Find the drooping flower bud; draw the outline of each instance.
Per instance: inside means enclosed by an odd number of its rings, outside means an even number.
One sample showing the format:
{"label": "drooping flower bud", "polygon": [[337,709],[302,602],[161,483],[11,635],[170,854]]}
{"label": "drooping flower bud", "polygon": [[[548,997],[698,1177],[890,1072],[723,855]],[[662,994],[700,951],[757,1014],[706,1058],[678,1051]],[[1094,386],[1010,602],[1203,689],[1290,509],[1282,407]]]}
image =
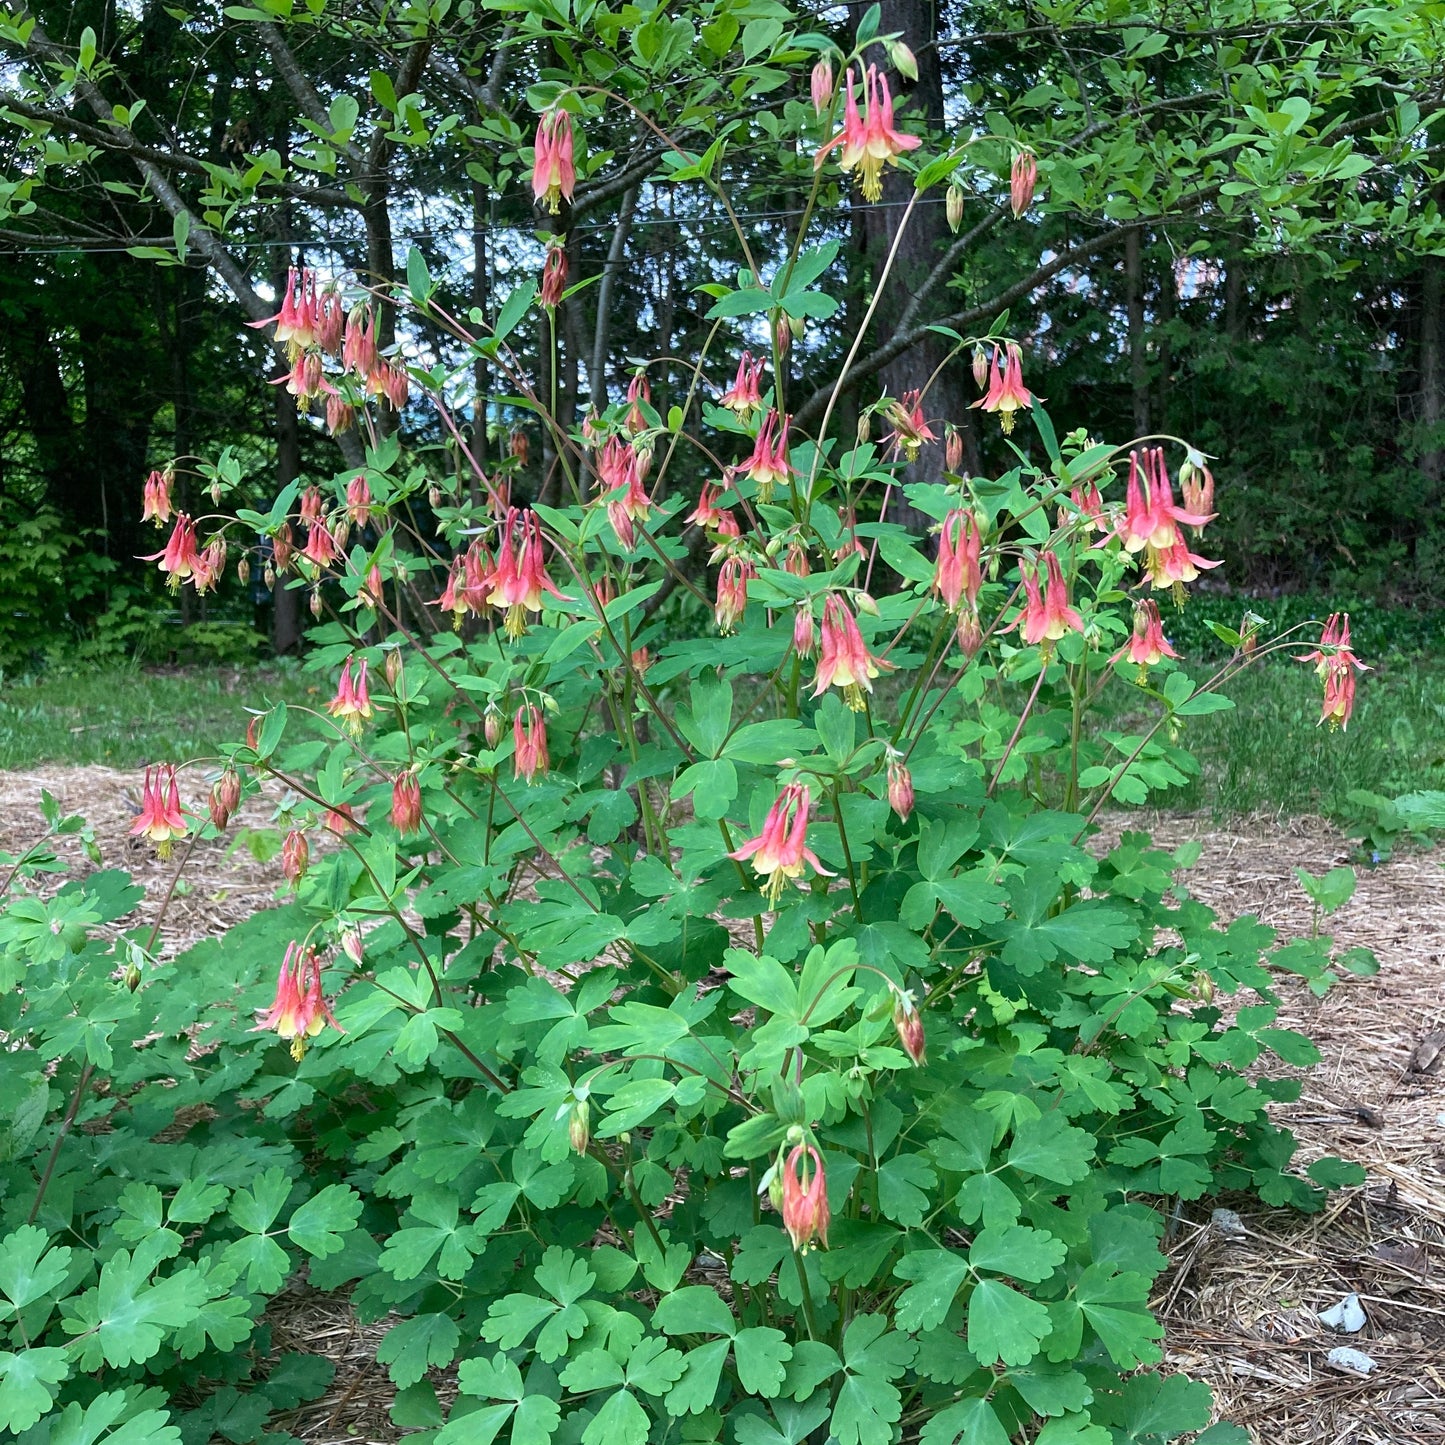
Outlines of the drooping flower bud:
{"label": "drooping flower bud", "polygon": [[358,475],[348,483],[346,496],[349,519],[359,527],[366,527],[370,521],[372,500],[368,482],[364,475]]}
{"label": "drooping flower bud", "polygon": [[911,993],[903,990],[894,990],[893,1022],[903,1049],[916,1067],[922,1067],[926,1061],[926,1042],[923,1018],[915,1004]]}
{"label": "drooping flower bud", "polygon": [[415,774],[409,770],[398,775],[393,782],[391,821],[400,834],[407,835],[420,831],[422,819],[422,799],[418,780]]}
{"label": "drooping flower bud", "polygon": [[244,586],[249,582],[251,574],[251,566],[248,558],[244,553],[237,563],[237,577],[240,584]]}
{"label": "drooping flower bud", "polygon": [[947,191],[945,205],[947,222],[952,233],[957,234],[963,221],[965,199],[963,190],[955,183],[951,183]]}
{"label": "drooping flower bud", "polygon": [[283,874],[292,885],[298,885],[307,870],[309,860],[309,846],[303,833],[299,829],[293,828],[287,834],[282,846],[281,857]]}
{"label": "drooping flower bud", "polygon": [[213,505],[219,507],[223,493],[222,485],[219,479],[213,481],[208,491]]}
{"label": "drooping flower bud", "polygon": [[489,705],[484,715],[483,731],[488,747],[494,749],[499,745],[502,736],[503,720],[500,711],[493,705]]}
{"label": "drooping flower bud", "polygon": [[806,660],[812,657],[816,650],[816,631],[814,615],[810,599],[806,600],[798,606],[795,616],[793,635],[793,647],[799,657]]}
{"label": "drooping flower bud", "polygon": [[350,925],[342,929],[339,941],[342,953],[355,965],[359,967],[363,961],[363,936],[359,927],[355,925]]}
{"label": "drooping flower bud", "polygon": [[982,391],[988,384],[990,373],[990,359],[989,354],[982,344],[976,344],[972,354],[972,373],[976,384]]}
{"label": "drooping flower bud", "polygon": [[901,759],[889,761],[887,772],[887,797],[891,808],[901,821],[906,822],[914,807],[914,793],[910,770]]}
{"label": "drooping flower bud", "polygon": [[246,743],[249,748],[254,751],[258,748],[258,743],[262,714],[252,714],[248,720],[246,734]]}
{"label": "drooping flower bud", "polygon": [[963,464],[963,439],[961,431],[950,423],[945,426],[945,469],[956,474],[960,472]]}
{"label": "drooping flower bud", "polygon": [[792,332],[785,318],[779,316],[774,328],[774,343],[776,356],[779,362],[786,358],[792,343]]}
{"label": "drooping flower bud", "polygon": [[538,295],[543,307],[554,308],[561,304],[566,287],[568,275],[568,262],[565,248],[555,241],[548,244]]}
{"label": "drooping flower bud", "polygon": [[916,83],[919,76],[916,58],[909,46],[900,40],[890,40],[885,43],[890,62],[895,70],[908,81]]}
{"label": "drooping flower bud", "polygon": [[1012,162],[1010,188],[1012,213],[1016,218],[1022,215],[1032,202],[1037,178],[1037,166],[1032,150],[1024,149],[1016,154]]}
{"label": "drooping flower bud", "polygon": [[383,664],[383,673],[389,690],[395,697],[403,672],[403,662],[400,649],[395,647],[385,649]]}
{"label": "drooping flower bud", "polygon": [[590,1144],[590,1104],[586,1098],[578,1098],[572,1104],[568,1112],[568,1133],[569,1143],[573,1150],[580,1155],[586,1155]]}
{"label": "drooping flower bud", "polygon": [[834,74],[830,56],[825,55],[816,62],[812,70],[810,80],[811,99],[816,114],[820,115],[827,110],[832,100],[834,89]]}
{"label": "drooping flower bud", "polygon": [[313,589],[310,594],[309,603],[309,609],[313,618],[319,620],[323,612],[323,603],[319,587]]}
{"label": "drooping flower bud", "polygon": [[957,639],[960,649],[966,658],[971,659],[976,656],[983,644],[983,631],[979,615],[975,607],[966,607],[960,611],[957,628]]}
{"label": "drooping flower bud", "polygon": [[826,1191],[826,1179],[822,1157],[812,1145],[798,1144],[791,1151],[782,1170],[782,1210],[783,1222],[795,1250],[803,1253],[818,1239],[826,1249],[830,1215]]}

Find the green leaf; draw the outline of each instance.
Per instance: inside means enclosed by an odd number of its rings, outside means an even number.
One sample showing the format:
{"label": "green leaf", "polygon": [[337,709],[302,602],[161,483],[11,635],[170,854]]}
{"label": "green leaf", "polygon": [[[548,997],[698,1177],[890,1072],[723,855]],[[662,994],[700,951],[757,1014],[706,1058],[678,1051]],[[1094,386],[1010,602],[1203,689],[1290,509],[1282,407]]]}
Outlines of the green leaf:
{"label": "green leaf", "polygon": [[1072,1127],[1056,1112],[1018,1124],[1007,1158],[1008,1164],[1023,1173],[1064,1185],[1076,1183],[1087,1177],[1092,1166],[1095,1147],[1094,1136],[1081,1129]]}
{"label": "green leaf", "polygon": [[921,1223],[931,1204],[929,1191],[937,1184],[937,1175],[922,1156],[903,1154],[885,1160],[878,1169],[877,1180],[880,1208],[886,1217],[908,1227],[915,1227]]}
{"label": "green leaf", "polygon": [[58,1386],[69,1376],[70,1368],[67,1350],[45,1347],[25,1350],[18,1355],[0,1349],[0,1426],[18,1434],[36,1424],[52,1407]]}
{"label": "green leaf", "polygon": [[142,1363],[158,1353],[167,1335],[190,1324],[207,1299],[203,1276],[194,1266],[151,1284],[145,1259],[120,1249],[102,1266],[98,1285],[69,1302],[62,1323],[67,1334],[86,1337],[77,1341],[78,1362],[83,1370],[94,1371],[102,1361],[116,1368]]}
{"label": "green leaf", "polygon": [[1009,1433],[1000,1422],[992,1406],[985,1398],[964,1399],[931,1415],[925,1424],[920,1436],[920,1445],[1008,1445]]}
{"label": "green leaf", "polygon": [[444,1314],[424,1314],[404,1321],[392,1327],[377,1345],[376,1356],[378,1362],[388,1366],[391,1380],[399,1388],[406,1388],[420,1380],[428,1368],[444,1369],[452,1365],[460,1339],[460,1332],[455,1322]]}
{"label": "green leaf", "polygon": [[769,1327],[750,1327],[738,1331],[733,1340],[734,1356],[740,1384],[745,1393],[767,1399],[775,1397],[782,1387],[786,1372],[786,1366],[792,1355],[792,1349],[782,1331]]}
{"label": "green leaf", "polygon": [[711,1408],[717,1395],[723,1368],[731,1345],[727,1338],[709,1342],[694,1349],[684,1356],[684,1370],[673,1388],[667,1395],[665,1404],[670,1415],[699,1414]]}
{"label": "green leaf", "polygon": [[342,1236],[354,1229],[361,1213],[362,1201],[357,1192],[344,1184],[335,1184],[327,1187],[294,1211],[286,1229],[292,1242],[313,1256],[324,1258],[341,1251],[345,1246]]}
{"label": "green leaf", "polygon": [[998,1361],[1006,1365],[1024,1365],[1034,1358],[1052,1326],[1049,1311],[1045,1305],[1020,1293],[998,1280],[984,1279],[979,1282],[970,1296],[967,1313],[967,1342],[970,1352],[986,1367]]}
{"label": "green leaf", "polygon": [[0,1243],[0,1290],[13,1310],[19,1311],[35,1301],[57,1290],[64,1282],[70,1267],[72,1249],[66,1245],[47,1250],[49,1238],[45,1230],[33,1225],[25,1225],[5,1237]]}
{"label": "green leaf", "polygon": [[798,989],[794,974],[771,957],[754,955],[743,949],[728,949],[724,955],[724,965],[730,974],[729,989],[747,1002],[756,1004],[771,1014],[794,1020],[800,1016]]}
{"label": "green leaf", "polygon": [[898,1298],[895,1308],[896,1322],[899,1328],[917,1334],[940,1326],[951,1306],[959,1288],[970,1275],[969,1261],[957,1252],[946,1250],[926,1250],[907,1255],[893,1269],[896,1276],[913,1282]]}
{"label": "green leaf", "polygon": [[1111,1266],[1093,1264],[1084,1271],[1072,1291],[1072,1299],[1120,1369],[1129,1370],[1160,1360],[1163,1354],[1155,1342],[1163,1337],[1163,1328],[1148,1310],[1149,1279],[1145,1276],[1128,1272],[1116,1273]]}
{"label": "green leaf", "polygon": [[510,292],[499,313],[493,335],[494,340],[500,342],[510,335],[529,310],[536,294],[537,284],[535,279],[529,279]]}
{"label": "green leaf", "polygon": [[251,1234],[264,1234],[275,1221],[291,1192],[292,1180],[281,1168],[272,1168],[263,1172],[250,1188],[238,1189],[231,1199],[229,1214],[238,1227]]}
{"label": "green leaf", "polygon": [[736,1331],[736,1321],[730,1308],[715,1290],[704,1284],[678,1289],[662,1299],[653,1315],[653,1325],[671,1335],[686,1334],[722,1334],[730,1336]]}
{"label": "green leaf", "polygon": [[1018,1279],[1036,1283],[1047,1279],[1064,1260],[1066,1249],[1064,1243],[1046,1232],[1025,1226],[1012,1225],[1007,1227],[986,1228],[976,1236],[969,1249],[969,1262],[975,1269],[989,1270]]}
{"label": "green leaf", "polygon": [[630,1390],[622,1389],[610,1396],[582,1433],[582,1445],[646,1445],[650,1422],[647,1414]]}

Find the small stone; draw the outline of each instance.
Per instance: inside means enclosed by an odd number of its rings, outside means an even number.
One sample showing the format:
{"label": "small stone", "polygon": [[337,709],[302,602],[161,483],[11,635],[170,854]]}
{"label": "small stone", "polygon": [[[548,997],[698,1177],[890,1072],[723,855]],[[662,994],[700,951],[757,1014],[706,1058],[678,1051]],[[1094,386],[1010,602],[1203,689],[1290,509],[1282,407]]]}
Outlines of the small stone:
{"label": "small stone", "polygon": [[1369,1355],[1356,1349],[1340,1346],[1329,1351],[1326,1357],[1326,1363],[1332,1368],[1345,1373],[1367,1375],[1377,1367],[1377,1362]]}
{"label": "small stone", "polygon": [[1329,1328],[1340,1332],[1353,1334],[1362,1329],[1368,1320],[1357,1294],[1351,1293],[1336,1304],[1317,1314],[1317,1318]]}
{"label": "small stone", "polygon": [[1211,1224],[1214,1230],[1227,1242],[1239,1242],[1248,1238],[1248,1232],[1240,1216],[1236,1211],[1225,1208],[1217,1208],[1212,1211]]}

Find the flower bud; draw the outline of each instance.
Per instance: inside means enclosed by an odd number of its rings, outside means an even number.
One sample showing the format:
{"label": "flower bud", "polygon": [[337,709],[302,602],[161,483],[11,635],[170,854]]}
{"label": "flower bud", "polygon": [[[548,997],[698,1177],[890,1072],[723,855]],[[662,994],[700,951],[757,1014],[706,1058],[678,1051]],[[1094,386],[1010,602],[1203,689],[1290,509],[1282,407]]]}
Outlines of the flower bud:
{"label": "flower bud", "polygon": [[855,432],[857,444],[861,446],[866,445],[871,437],[871,410],[865,409],[859,416]]}
{"label": "flower bud", "polygon": [[573,1150],[580,1155],[586,1154],[590,1144],[590,1105],[588,1099],[576,1099],[571,1106],[568,1115],[568,1134],[569,1142]]}
{"label": "flower bud", "polygon": [[263,582],[266,588],[270,590],[274,588],[277,580],[275,568],[268,559],[263,570]]}
{"label": "flower bud", "polygon": [[529,441],[526,431],[519,426],[510,431],[509,446],[510,455],[517,460],[522,467],[527,466],[529,458]]}
{"label": "flower bud", "polygon": [[305,837],[297,828],[291,828],[283,842],[281,856],[283,873],[287,880],[294,885],[299,884],[307,869],[309,858],[309,846]]}
{"label": "flower bud", "polygon": [[322,616],[323,604],[319,588],[314,588],[310,593],[309,609],[313,618],[318,619]]}
{"label": "flower bud", "polygon": [[812,70],[810,80],[811,99],[816,114],[820,115],[827,110],[832,101],[834,90],[834,75],[830,56],[825,55],[816,62]]}
{"label": "flower bud", "polygon": [[488,747],[494,749],[499,745],[502,735],[504,723],[500,710],[491,704],[487,709],[484,715],[484,733]]}
{"label": "flower bud", "polygon": [[963,440],[961,431],[949,423],[945,429],[945,469],[951,472],[960,473],[963,462]]}
{"label": "flower bud", "polygon": [[946,219],[952,233],[956,234],[959,230],[963,219],[965,198],[962,189],[955,183],[951,183],[946,194]]}
{"label": "flower bud", "polygon": [[434,511],[442,506],[444,501],[442,490],[439,486],[434,484],[428,488],[428,501],[429,505]]}
{"label": "flower bud", "polygon": [[415,774],[409,770],[397,775],[393,784],[391,822],[403,836],[420,831],[422,819],[422,802],[419,784]]}
{"label": "flower bud", "polygon": [[1194,975],[1192,994],[1202,1003],[1207,1005],[1212,1002],[1215,995],[1215,985],[1211,975],[1202,969]]}
{"label": "flower bud", "polygon": [[1037,178],[1037,165],[1032,151],[1025,149],[1016,154],[1012,163],[1010,184],[1012,213],[1016,218],[1022,215],[1032,202]]}
{"label": "flower bud", "polygon": [[926,1040],[923,1020],[910,992],[895,989],[893,1017],[893,1022],[902,1047],[916,1067],[922,1067],[926,1062]]}
{"label": "flower bud", "polygon": [[774,345],[777,358],[780,362],[786,357],[790,349],[792,340],[792,332],[785,317],[779,316],[774,327]]}
{"label": "flower bud", "polygon": [[972,356],[972,373],[977,387],[981,390],[985,389],[989,383],[990,361],[989,354],[981,344],[975,346]]}
{"label": "flower bud", "polygon": [[971,659],[976,656],[983,643],[983,633],[979,616],[975,608],[967,607],[960,611],[957,628],[957,638],[960,649],[966,658]]}
{"label": "flower bud", "polygon": [[228,814],[234,814],[239,806],[242,788],[241,778],[234,768],[227,766],[217,784],[219,794]]}
{"label": "flower bud", "polygon": [[238,580],[243,587],[249,582],[251,573],[251,566],[248,558],[244,553],[238,562],[237,569],[237,574]]}
{"label": "flower bud", "polygon": [[916,58],[910,48],[900,40],[891,40],[885,43],[891,65],[902,77],[911,82],[917,83],[919,73]]}
{"label": "flower bud", "polygon": [[247,725],[246,740],[247,746],[254,751],[258,748],[258,744],[261,721],[261,714],[251,714]]}
{"label": "flower bud", "polygon": [[359,927],[355,925],[350,925],[342,929],[339,941],[342,953],[355,965],[359,967],[363,961],[363,936]]}
{"label": "flower bud", "polygon": [[393,647],[385,650],[383,661],[383,674],[389,690],[395,695],[403,674],[403,662],[400,649]]}
{"label": "flower bud", "polygon": [[128,991],[134,993],[141,982],[141,970],[134,961],[130,961],[125,966],[122,977]]}
{"label": "flower bud", "polygon": [[812,658],[816,648],[816,633],[814,615],[811,602],[805,600],[796,610],[793,634],[793,647],[798,656],[803,659]]}
{"label": "flower bud", "polygon": [[869,593],[860,590],[855,594],[854,601],[858,613],[874,617],[880,616],[878,605]]}
{"label": "flower bud", "polygon": [[811,1144],[800,1143],[794,1146],[782,1170],[782,1213],[784,1226],[796,1251],[804,1252],[818,1239],[826,1248],[830,1214],[826,1190],[826,1180],[822,1156]]}
{"label": "flower bud", "polygon": [[910,771],[901,760],[889,761],[887,772],[887,794],[889,805],[902,822],[906,822],[914,807],[914,793]]}
{"label": "flower bud", "polygon": [[213,506],[219,506],[221,502],[223,491],[221,482],[218,480],[214,480],[209,489],[209,493]]}

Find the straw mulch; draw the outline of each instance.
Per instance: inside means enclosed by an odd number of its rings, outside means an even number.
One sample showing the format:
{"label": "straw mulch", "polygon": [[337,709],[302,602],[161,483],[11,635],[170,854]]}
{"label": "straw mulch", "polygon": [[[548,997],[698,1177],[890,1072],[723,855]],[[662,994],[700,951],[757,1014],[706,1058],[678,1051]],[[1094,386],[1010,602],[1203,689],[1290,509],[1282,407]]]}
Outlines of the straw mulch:
{"label": "straw mulch", "polygon": [[[1323,1213],[1305,1217],[1234,1199],[1237,1217],[1215,1215],[1212,1200],[1181,1209],[1168,1242],[1173,1263],[1154,1301],[1167,1325],[1168,1364],[1213,1386],[1221,1418],[1246,1426],[1259,1445],[1383,1445],[1445,1439],[1445,911],[1440,854],[1405,853],[1372,871],[1361,870],[1355,897],[1324,925],[1340,949],[1359,944],[1375,950],[1383,968],[1376,979],[1348,979],[1321,1001],[1293,982],[1283,983],[1283,1023],[1309,1034],[1323,1052],[1323,1064],[1306,1075],[1302,1098],[1277,1114],[1300,1138],[1302,1161],[1332,1153],[1365,1166],[1366,1185],[1334,1194]],[[1202,841],[1203,857],[1181,880],[1226,918],[1252,911],[1287,938],[1309,933],[1312,908],[1292,872],[1298,864],[1317,874],[1347,860],[1345,840],[1321,821],[1250,818],[1221,829],[1204,816],[1130,816],[1128,828],[1149,827],[1161,847]],[[388,1417],[394,1391],[374,1349],[391,1322],[362,1327],[343,1300],[301,1288],[288,1289],[267,1311],[274,1349],[321,1352],[338,1367],[331,1390],[280,1423],[313,1445],[394,1441],[402,1434]],[[126,838],[139,802],[137,778],[111,769],[44,767],[0,776],[0,848],[13,850],[40,831],[34,801],[41,786],[91,820],[108,866],[128,867],[152,892],[139,917],[151,920],[175,870]],[[168,956],[276,901],[280,869],[224,842],[203,845],[166,912],[161,953]],[[1316,1316],[1352,1293],[1363,1308],[1366,1324],[1355,1334],[1333,1332]],[[1375,1362],[1364,1376],[1327,1362],[1339,1345],[1358,1350]],[[250,802],[243,825],[268,827],[275,799]],[[1115,819],[1094,845],[1106,848],[1122,827]]]}

